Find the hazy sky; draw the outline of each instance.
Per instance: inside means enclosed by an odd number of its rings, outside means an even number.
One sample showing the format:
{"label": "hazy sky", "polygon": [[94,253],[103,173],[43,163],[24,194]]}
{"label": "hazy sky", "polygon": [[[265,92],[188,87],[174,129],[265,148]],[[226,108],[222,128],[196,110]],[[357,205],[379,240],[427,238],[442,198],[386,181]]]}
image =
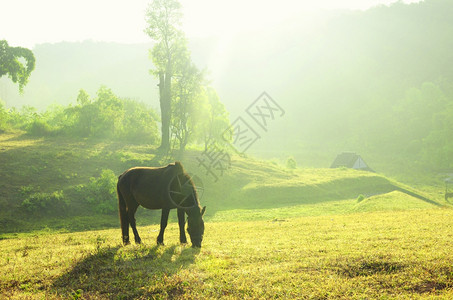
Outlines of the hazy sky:
{"label": "hazy sky", "polygon": [[[6,39],[11,46],[22,46],[31,48],[36,44],[49,42],[94,40],[132,43],[150,42],[149,38],[144,34],[143,30],[146,26],[144,16],[147,5],[152,0],[0,0],[0,40]],[[231,34],[243,29],[250,30],[267,26],[271,26],[285,19],[309,13],[319,9],[365,9],[375,5],[392,3],[398,0],[282,0],[274,1],[252,0],[181,0],[184,16],[183,23],[185,31],[188,37]],[[404,2],[417,2],[421,0],[405,0]]]}

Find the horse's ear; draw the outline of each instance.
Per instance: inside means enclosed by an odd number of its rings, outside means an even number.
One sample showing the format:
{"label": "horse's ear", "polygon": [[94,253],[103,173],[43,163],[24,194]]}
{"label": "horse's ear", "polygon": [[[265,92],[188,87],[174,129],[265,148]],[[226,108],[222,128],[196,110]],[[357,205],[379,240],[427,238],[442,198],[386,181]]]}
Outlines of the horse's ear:
{"label": "horse's ear", "polygon": [[206,206],[205,205],[202,209],[201,214],[203,216],[206,210]]}

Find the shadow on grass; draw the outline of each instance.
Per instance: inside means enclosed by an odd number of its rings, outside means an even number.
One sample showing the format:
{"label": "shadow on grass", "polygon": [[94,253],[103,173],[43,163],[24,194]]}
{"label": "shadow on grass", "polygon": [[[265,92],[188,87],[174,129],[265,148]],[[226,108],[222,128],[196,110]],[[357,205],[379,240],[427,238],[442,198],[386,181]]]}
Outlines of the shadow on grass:
{"label": "shadow on grass", "polygon": [[98,297],[105,298],[132,299],[141,297],[150,298],[172,297],[183,293],[187,285],[185,280],[174,274],[194,263],[196,256],[200,253],[199,249],[173,245],[168,247],[162,246],[149,247],[145,246],[134,246],[107,248],[101,248],[77,262],[65,273],[57,278],[53,283],[52,288],[59,296],[76,298],[80,297],[87,298]]}
{"label": "shadow on grass", "polygon": [[437,206],[441,206],[441,204],[425,197],[419,194],[408,190],[403,188],[397,187],[395,185],[395,190],[396,190],[418,199],[430,204]]}

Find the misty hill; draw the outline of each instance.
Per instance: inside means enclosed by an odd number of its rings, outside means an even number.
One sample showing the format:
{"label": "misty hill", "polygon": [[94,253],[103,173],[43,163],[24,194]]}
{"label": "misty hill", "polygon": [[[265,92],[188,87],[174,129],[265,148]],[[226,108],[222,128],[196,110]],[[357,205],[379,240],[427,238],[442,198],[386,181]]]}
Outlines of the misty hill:
{"label": "misty hill", "polygon": [[[0,159],[2,180],[0,186],[4,196],[0,200],[0,233],[38,229],[46,226],[76,230],[104,227],[116,227],[118,223],[116,192],[115,186],[119,175],[126,169],[136,166],[158,166],[166,164],[156,159],[155,145],[133,145],[105,140],[54,138],[32,138],[25,135],[0,133]],[[269,219],[289,217],[340,214],[356,212],[358,195],[371,196],[381,194],[381,198],[371,198],[367,203],[375,203],[376,210],[392,209],[391,202],[402,202],[395,208],[400,210],[417,208],[438,207],[443,201],[440,194],[427,194],[374,173],[349,169],[288,169],[276,163],[237,156],[233,156],[231,167],[216,181],[195,159],[200,156],[200,151],[189,151],[183,161],[185,167],[192,175],[198,187],[201,203],[209,207],[205,218],[212,221]],[[142,224],[159,223],[160,212],[140,209],[139,213]],[[397,190],[400,194],[387,194]]]}
{"label": "misty hill", "polygon": [[[36,58],[36,67],[25,90],[23,95],[19,95],[17,87],[12,84],[8,78],[1,78],[0,83],[0,98],[10,107],[14,106],[18,108],[24,105],[30,105],[41,110],[52,104],[65,104],[74,103],[80,89],[85,89],[92,97],[100,86],[104,85],[112,89],[118,96],[135,100],[149,104],[157,108],[159,106],[157,81],[149,72],[153,66],[148,54],[153,44],[124,44],[88,41],[75,43],[65,42],[53,44],[40,44],[32,49]],[[201,67],[205,67],[214,43],[213,39],[204,39],[191,42],[192,48],[196,48],[193,58]]]}
{"label": "misty hill", "polygon": [[[226,42],[219,39],[191,40],[191,47],[195,62],[202,68],[207,67],[211,72],[212,84],[230,112],[232,121],[239,116],[247,117],[244,111],[263,91],[267,91],[286,112],[284,117],[270,125],[267,132],[260,131],[261,138],[249,151],[266,157],[294,155],[301,164],[309,166],[328,166],[337,153],[352,150],[365,156],[368,162],[379,170],[389,169],[385,162],[389,158],[402,160],[396,164],[417,162],[437,168],[453,168],[446,160],[453,146],[445,136],[452,128],[446,120],[452,115],[453,83],[453,3],[447,0],[428,0],[410,5],[401,3],[378,7],[365,11],[349,11],[329,12],[308,20],[302,16],[298,19],[290,20],[271,30],[243,33]],[[147,72],[152,66],[148,56],[149,45],[122,45],[107,43],[84,42],[39,45],[33,49],[37,59],[37,65],[23,96],[17,95],[17,88],[3,78],[0,82],[0,96],[9,106],[27,104],[43,108],[52,102],[63,103],[73,102],[79,89],[84,87],[91,95],[104,83],[118,95],[139,100],[158,108],[156,80]]]}
{"label": "misty hill", "polygon": [[17,93],[17,88],[2,78],[1,98],[10,106],[30,105],[42,109],[51,104],[66,104],[75,102],[79,89],[86,89],[92,96],[101,85],[106,85],[122,97],[134,99],[148,104],[155,95],[157,87],[148,73],[152,63],[148,58],[148,50],[151,45],[124,45],[112,43],[100,43],[87,41],[80,43],[70,43],[44,44],[38,45],[33,49],[36,59],[36,67],[23,95]]}

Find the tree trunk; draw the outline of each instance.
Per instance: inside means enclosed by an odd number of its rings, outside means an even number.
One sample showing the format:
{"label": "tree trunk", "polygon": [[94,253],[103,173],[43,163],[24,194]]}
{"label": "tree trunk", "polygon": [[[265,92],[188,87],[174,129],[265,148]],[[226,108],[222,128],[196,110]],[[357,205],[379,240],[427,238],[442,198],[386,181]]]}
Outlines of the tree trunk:
{"label": "tree trunk", "polygon": [[159,73],[159,87],[160,97],[161,119],[161,144],[159,148],[164,151],[169,150],[170,146],[170,134],[171,112],[171,75],[168,69],[165,75],[163,71]]}

